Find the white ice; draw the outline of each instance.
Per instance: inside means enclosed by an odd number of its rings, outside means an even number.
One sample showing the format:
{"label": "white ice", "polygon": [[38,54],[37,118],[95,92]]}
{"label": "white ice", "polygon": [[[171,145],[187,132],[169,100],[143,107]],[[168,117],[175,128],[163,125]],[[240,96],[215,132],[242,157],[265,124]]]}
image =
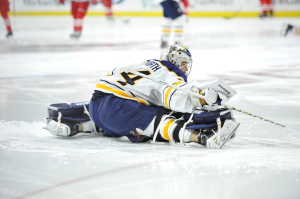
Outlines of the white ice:
{"label": "white ice", "polygon": [[[167,144],[132,143],[126,138],[110,138],[98,136],[79,136],[67,138],[55,137],[43,129],[47,105],[54,103],[88,101],[99,78],[115,67],[154,58],[158,59],[160,54],[160,18],[130,18],[130,23],[124,24],[120,19],[111,24],[101,17],[85,17],[82,37],[78,40],[70,40],[69,35],[72,31],[72,17],[42,17],[11,17],[14,37],[8,41],[5,37],[5,28],[2,20],[0,29],[0,198],[147,198],[209,198],[226,199],[281,198],[296,199],[300,198],[300,41],[300,36],[290,34],[284,38],[279,33],[284,22],[300,25],[300,18],[276,18],[264,20],[254,19],[226,19],[190,18],[185,30],[184,44],[192,51],[194,63],[189,80],[203,82],[221,78],[234,88],[238,93],[228,104],[236,108],[287,126],[284,128],[235,111],[235,116],[241,124],[238,130],[236,139],[220,150],[210,150],[203,147],[180,147]],[[297,132],[291,132],[287,128],[293,129]]]}

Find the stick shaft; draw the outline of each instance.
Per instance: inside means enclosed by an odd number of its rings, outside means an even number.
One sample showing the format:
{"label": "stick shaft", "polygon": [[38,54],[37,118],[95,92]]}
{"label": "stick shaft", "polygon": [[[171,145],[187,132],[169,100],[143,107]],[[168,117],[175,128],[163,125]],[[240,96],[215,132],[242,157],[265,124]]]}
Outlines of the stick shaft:
{"label": "stick shaft", "polygon": [[[168,86],[173,88],[184,92],[197,97],[200,98],[204,99],[204,96],[202,96],[196,93],[192,92],[180,87],[164,82],[151,77],[139,72],[129,68],[128,67],[127,71],[138,75],[153,81],[163,85]],[[236,109],[236,108],[231,106],[224,103],[221,104],[230,110],[232,110],[243,113],[244,114],[249,115],[249,116],[258,118],[262,120],[273,124],[282,127],[287,129],[285,130],[289,130],[295,133],[299,133],[299,132],[293,129],[289,128],[284,125],[274,122],[256,115],[249,113],[245,111]]]}
{"label": "stick shaft", "polygon": [[237,16],[244,8],[251,0],[248,0],[248,1],[241,5],[232,15],[233,16],[227,17],[225,18],[232,18]]}

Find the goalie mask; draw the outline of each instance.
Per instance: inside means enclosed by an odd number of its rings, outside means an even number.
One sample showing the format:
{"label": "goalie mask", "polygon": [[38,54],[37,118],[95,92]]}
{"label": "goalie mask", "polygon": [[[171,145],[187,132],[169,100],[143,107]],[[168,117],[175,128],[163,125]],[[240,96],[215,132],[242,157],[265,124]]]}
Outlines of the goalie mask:
{"label": "goalie mask", "polygon": [[183,67],[186,67],[185,73],[187,77],[188,76],[191,70],[192,66],[192,61],[193,63],[192,57],[190,51],[186,48],[178,44],[174,44],[176,45],[171,45],[171,46],[164,49],[160,57],[160,60],[168,61],[174,64],[179,68],[182,70]]}

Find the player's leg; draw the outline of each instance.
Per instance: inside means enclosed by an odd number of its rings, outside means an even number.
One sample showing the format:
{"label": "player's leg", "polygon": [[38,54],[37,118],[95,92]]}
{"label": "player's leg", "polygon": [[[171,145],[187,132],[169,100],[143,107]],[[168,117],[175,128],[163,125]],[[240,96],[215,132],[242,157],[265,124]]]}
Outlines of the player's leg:
{"label": "player's leg", "polygon": [[273,4],[272,0],[266,0],[267,8],[266,9],[268,10],[270,18],[271,17],[273,17]]}
{"label": "player's leg", "polygon": [[188,10],[189,4],[188,0],[181,0],[180,3],[183,3],[183,8],[184,6],[183,12],[185,16],[186,20],[187,23],[188,21]]}
{"label": "player's leg", "polygon": [[79,38],[81,35],[83,23],[83,19],[87,11],[89,4],[89,2],[72,2],[72,13],[74,20],[74,32],[75,33],[71,34],[71,38]]}
{"label": "player's leg", "polygon": [[175,44],[182,44],[183,38],[183,33],[185,20],[185,16],[183,15],[182,15],[178,17],[173,20],[173,28],[174,34]]}
{"label": "player's leg", "polygon": [[263,18],[267,17],[267,1],[265,0],[260,0],[261,4],[262,13],[258,16],[261,18]]}
{"label": "player's leg", "polygon": [[168,45],[169,40],[171,33],[172,23],[172,19],[168,17],[164,16],[162,22],[162,27],[161,44],[161,48],[166,48]]}
{"label": "player's leg", "polygon": [[[162,43],[161,47],[164,48],[163,43],[164,45],[168,41],[171,31],[171,27],[173,26],[174,35],[175,43],[182,43],[182,39],[184,24],[184,17],[183,12],[179,5],[176,1],[171,0],[167,0],[161,3],[162,7],[163,5],[164,15],[164,19],[162,25],[163,34],[162,35]],[[170,17],[173,22],[172,24],[170,20],[170,19]]]}
{"label": "player's leg", "polygon": [[9,5],[8,1],[0,1],[0,12],[3,18],[7,31],[6,37],[9,38],[13,36],[11,25],[11,23],[9,17],[8,18]]}
{"label": "player's leg", "polygon": [[185,128],[184,125],[187,120],[186,116],[190,117],[190,114],[183,114],[185,119],[186,120],[179,120],[175,118],[181,118],[182,114],[175,114],[176,116],[164,114],[161,115],[161,111],[157,114],[149,124],[145,130],[140,129],[136,128],[138,135],[144,135],[150,137],[155,141],[159,138],[172,143],[197,143],[212,149],[220,149],[229,139],[233,139],[235,137],[235,133],[239,125],[233,117],[231,112],[225,109],[221,109],[214,112],[215,113],[210,112],[210,114],[199,114],[193,115],[193,122]]}
{"label": "player's leg", "polygon": [[111,0],[102,0],[102,2],[104,6],[105,10],[105,14],[108,20],[113,21],[113,16],[112,18],[113,14],[112,9],[112,4]]}
{"label": "player's leg", "polygon": [[[229,119],[225,120],[224,124],[219,128],[216,126],[208,128],[198,129],[187,129],[183,128],[183,122],[176,122],[176,118],[169,116],[164,115],[162,118],[162,123],[159,127],[159,132],[162,137],[167,140],[171,142],[179,142],[186,143],[195,142],[207,147],[211,149],[220,149],[227,141],[235,136],[235,133],[239,125],[234,119]],[[151,132],[152,128],[153,127],[149,127]],[[147,131],[148,129],[144,130]]]}
{"label": "player's leg", "polygon": [[71,1],[71,12],[73,19],[73,26],[74,32],[69,36],[72,38],[76,38],[76,36],[79,36],[79,38],[81,33],[82,32],[78,31],[78,25],[77,27],[78,22],[77,19],[78,21],[77,17],[78,3],[74,1]]}
{"label": "player's leg", "polygon": [[89,116],[88,110],[89,106],[89,102],[78,102],[76,103],[70,103],[72,104],[64,103],[60,103],[52,104],[47,107],[48,111],[48,117],[46,118],[47,126],[43,128],[47,130],[52,134],[59,136],[71,136],[75,135],[79,133],[90,133],[97,134],[102,131],[96,126],[94,124]]}

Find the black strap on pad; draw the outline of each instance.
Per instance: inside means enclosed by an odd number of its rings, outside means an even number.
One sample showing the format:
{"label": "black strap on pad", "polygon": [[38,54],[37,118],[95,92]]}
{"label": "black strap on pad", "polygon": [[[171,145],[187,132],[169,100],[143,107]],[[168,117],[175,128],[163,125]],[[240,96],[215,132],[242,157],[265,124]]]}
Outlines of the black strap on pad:
{"label": "black strap on pad", "polygon": [[156,116],[154,123],[154,132],[156,132],[156,128],[157,129],[160,122],[162,118],[162,117],[167,110],[166,109],[163,109],[159,110],[158,114]]}
{"label": "black strap on pad", "polygon": [[173,133],[173,137],[175,141],[176,142],[180,142],[179,136],[179,132],[180,130],[183,126],[185,122],[182,120],[178,122],[176,127],[175,128]]}

